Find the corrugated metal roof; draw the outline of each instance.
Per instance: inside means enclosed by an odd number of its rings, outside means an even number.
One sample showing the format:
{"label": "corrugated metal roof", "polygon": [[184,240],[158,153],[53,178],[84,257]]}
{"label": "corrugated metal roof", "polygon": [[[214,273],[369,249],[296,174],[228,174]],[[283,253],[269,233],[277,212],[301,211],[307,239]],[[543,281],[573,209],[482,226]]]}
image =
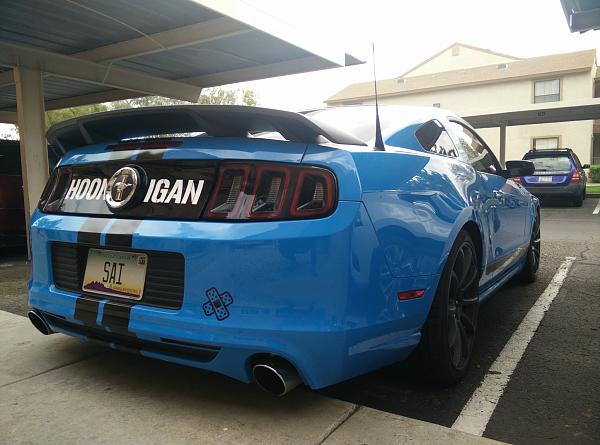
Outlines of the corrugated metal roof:
{"label": "corrugated metal roof", "polygon": [[192,2],[167,0],[154,0],[150,2],[146,0],[78,0],[73,2],[66,0],[20,0],[1,4],[0,40],[30,45],[43,49],[64,54],[73,54],[102,46],[140,37],[136,29],[146,34],[151,34],[217,18],[219,14]]}
{"label": "corrugated metal roof", "polygon": [[[164,79],[204,86],[202,76],[208,76],[210,86],[215,85],[224,73],[228,83],[268,77],[274,75],[289,74],[360,63],[357,59],[340,50],[329,48],[329,38],[321,39],[312,32],[288,29],[286,25],[241,0],[223,2],[211,0],[20,0],[0,3],[0,44],[22,45],[18,47],[4,45],[5,51],[24,51],[23,45],[51,53],[71,56],[99,64],[116,67]],[[106,81],[92,83],[58,76],[66,73],[45,72],[44,77],[45,100],[73,98],[69,104],[90,103],[87,95],[105,92],[109,98],[115,95],[114,87]],[[16,106],[14,85],[9,66],[0,66],[0,109],[12,109]],[[115,58],[105,55],[124,42],[128,49]],[[216,37],[201,38],[203,27],[212,25]],[[171,39],[167,38],[167,47],[158,41],[157,33],[167,33]],[[228,32],[218,20],[226,20],[225,25],[241,32]],[[4,57],[5,65],[14,64],[16,58]],[[103,55],[89,52],[103,47]],[[102,94],[94,94],[94,102],[101,100]],[[282,63],[288,65],[273,67],[269,65]],[[120,84],[113,84],[119,88],[127,88]],[[143,87],[132,91],[147,91]],[[65,106],[65,101],[59,101],[60,106]],[[192,31],[184,27],[195,27]]]}
{"label": "corrugated metal roof", "polygon": [[[377,82],[378,92],[379,97],[411,94],[426,91],[453,88],[476,84],[507,81],[518,78],[536,77],[542,75],[590,70],[595,63],[596,53],[595,49],[576,52],[524,59],[506,63],[506,67],[500,70],[497,64],[466,69],[416,76],[407,77],[404,82],[399,82],[399,78],[385,79]],[[373,82],[351,84],[325,101],[331,104],[374,97]]]}

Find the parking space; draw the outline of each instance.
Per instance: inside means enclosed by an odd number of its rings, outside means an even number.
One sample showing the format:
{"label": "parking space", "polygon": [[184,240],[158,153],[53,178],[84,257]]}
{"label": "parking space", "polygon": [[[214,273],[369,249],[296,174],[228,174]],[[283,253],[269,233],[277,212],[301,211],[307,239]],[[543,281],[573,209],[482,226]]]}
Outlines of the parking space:
{"label": "parking space", "polygon": [[[296,404],[298,399],[309,400],[308,405],[318,411],[329,397],[345,403],[344,407],[364,406],[405,417],[393,417],[393,425],[406,417],[451,428],[489,372],[492,365],[553,278],[566,257],[575,258],[553,301],[497,401],[490,418],[486,420],[483,436],[516,444],[555,443],[597,443],[600,436],[600,382],[597,377],[600,360],[600,307],[598,303],[600,296],[600,215],[594,212],[599,204],[599,198],[587,198],[582,208],[566,207],[559,203],[544,203],[542,211],[542,263],[537,282],[529,285],[512,282],[482,306],[471,371],[464,381],[452,388],[435,388],[421,377],[411,363],[395,365],[315,393],[304,390],[279,402],[265,401],[255,390],[223,378],[201,373],[199,378],[209,380],[221,389],[230,386],[232,394],[239,394],[260,404],[266,412],[282,410],[285,416],[317,416]],[[165,400],[176,398],[186,406],[209,390],[208,402],[224,413],[231,402],[238,408],[240,402],[218,394],[199,381],[197,371],[112,352],[107,360],[92,360],[70,370],[71,375],[55,376],[57,382],[72,378],[77,374],[102,374],[102,382],[88,390],[109,392],[116,384],[124,387],[135,382],[131,375],[143,372],[142,386],[146,385]],[[24,316],[27,309],[25,290],[28,266],[21,257],[4,257],[0,263],[0,277],[3,284],[0,309]],[[209,427],[220,434],[237,434],[244,429],[238,419]],[[331,416],[331,425],[353,415],[343,409]],[[122,400],[123,406],[135,406],[143,398],[139,389],[131,401]],[[361,422],[369,423],[367,410],[356,418],[354,428],[360,428]],[[343,443],[346,430],[337,430],[331,438]],[[160,390],[161,382],[173,380],[177,381]],[[189,393],[185,381],[193,381],[193,392]],[[55,388],[52,398],[68,388]],[[108,374],[118,374],[116,380],[108,379]],[[319,438],[318,434],[307,438],[310,442]],[[226,430],[237,424],[235,433]]]}
{"label": "parking space", "polygon": [[567,207],[561,202],[545,202],[542,209],[542,261],[537,282],[529,285],[512,282],[480,307],[478,331],[470,373],[458,386],[443,389],[432,387],[409,362],[389,367],[327,389],[326,394],[387,411],[447,426],[452,426],[498,356],[525,316],[546,288],[566,257],[576,257],[575,261],[558,294],[519,363],[484,432],[484,436],[513,443],[598,443],[600,435],[600,388],[597,377],[600,360],[600,307],[598,303],[600,296],[600,216],[593,213],[599,198],[588,198],[581,208]]}

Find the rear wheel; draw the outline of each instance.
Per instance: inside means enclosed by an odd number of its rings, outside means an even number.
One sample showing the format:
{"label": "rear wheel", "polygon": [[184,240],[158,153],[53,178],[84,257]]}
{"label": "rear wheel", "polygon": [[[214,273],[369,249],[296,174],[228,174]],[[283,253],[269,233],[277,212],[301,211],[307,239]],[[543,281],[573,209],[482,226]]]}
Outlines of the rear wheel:
{"label": "rear wheel", "polygon": [[459,234],[452,248],[440,280],[436,294],[427,320],[422,331],[423,336],[419,349],[420,361],[433,381],[443,385],[451,385],[457,383],[466,374],[470,360],[476,331],[479,300],[478,290],[479,286],[479,270],[475,246],[468,232],[463,230]]}
{"label": "rear wheel", "polygon": [[581,207],[583,203],[583,199],[584,192],[581,192],[580,194],[576,196],[573,200],[573,206],[577,207]]}
{"label": "rear wheel", "polygon": [[524,267],[520,275],[521,280],[528,283],[533,283],[536,279],[536,274],[539,267],[541,254],[541,237],[540,218],[538,212],[536,213],[532,229],[532,233],[530,242],[527,253],[527,259]]}

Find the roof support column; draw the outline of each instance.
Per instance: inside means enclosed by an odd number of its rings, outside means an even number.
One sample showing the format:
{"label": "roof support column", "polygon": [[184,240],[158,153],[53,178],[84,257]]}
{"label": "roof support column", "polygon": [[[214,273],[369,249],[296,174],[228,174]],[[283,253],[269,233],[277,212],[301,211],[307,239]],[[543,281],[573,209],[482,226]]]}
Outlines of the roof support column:
{"label": "roof support column", "polygon": [[506,126],[507,125],[504,124],[500,125],[500,153],[499,151],[500,162],[503,166],[505,165],[506,149]]}
{"label": "roof support column", "polygon": [[22,67],[16,67],[14,73],[16,88],[18,123],[20,142],[20,152],[22,171],[25,214],[25,219],[28,227],[29,219],[36,207],[49,175],[49,168],[47,146],[45,138],[45,122],[42,74],[41,70]]}

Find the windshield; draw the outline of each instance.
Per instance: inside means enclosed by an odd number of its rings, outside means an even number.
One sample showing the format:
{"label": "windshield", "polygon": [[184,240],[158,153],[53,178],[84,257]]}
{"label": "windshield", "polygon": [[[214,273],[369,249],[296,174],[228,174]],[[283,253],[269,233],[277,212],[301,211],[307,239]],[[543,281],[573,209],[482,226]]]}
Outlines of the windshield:
{"label": "windshield", "polygon": [[571,162],[569,156],[542,156],[538,157],[532,157],[526,160],[533,162],[535,167],[535,171],[569,171],[571,168]]}

